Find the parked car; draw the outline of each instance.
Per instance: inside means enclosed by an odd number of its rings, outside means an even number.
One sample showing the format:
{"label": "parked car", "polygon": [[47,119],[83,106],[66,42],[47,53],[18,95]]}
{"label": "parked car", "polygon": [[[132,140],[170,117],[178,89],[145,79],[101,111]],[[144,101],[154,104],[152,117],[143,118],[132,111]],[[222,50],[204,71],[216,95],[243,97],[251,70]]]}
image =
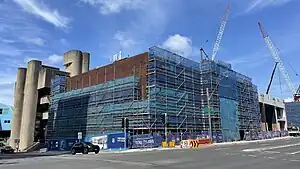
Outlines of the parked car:
{"label": "parked car", "polygon": [[100,147],[97,145],[95,145],[89,142],[80,142],[76,143],[72,146],[71,151],[72,155],[76,155],[74,154],[79,153],[88,154],[90,152],[95,152],[95,154],[98,154],[100,150]]}
{"label": "parked car", "polygon": [[14,149],[10,146],[8,146],[2,143],[0,143],[0,153],[14,153]]}

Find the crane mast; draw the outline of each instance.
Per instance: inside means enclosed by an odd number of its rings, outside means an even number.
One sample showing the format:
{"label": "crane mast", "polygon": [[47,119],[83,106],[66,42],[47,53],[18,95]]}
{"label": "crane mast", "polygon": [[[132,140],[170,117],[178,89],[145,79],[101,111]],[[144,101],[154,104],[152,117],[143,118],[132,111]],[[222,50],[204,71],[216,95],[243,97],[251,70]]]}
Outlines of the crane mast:
{"label": "crane mast", "polygon": [[293,94],[295,97],[297,93],[297,92],[288,73],[285,68],[283,64],[283,63],[280,58],[278,49],[276,48],[271,39],[267,33],[264,29],[261,23],[262,22],[258,22],[258,24],[265,42],[268,47],[271,54],[271,55],[275,61],[276,62],[278,63],[278,66],[281,73],[282,73],[289,88]]}
{"label": "crane mast", "polygon": [[213,60],[214,60],[219,49],[220,44],[223,36],[227,21],[229,10],[230,12],[230,4],[229,4],[227,9],[224,15],[221,20],[221,23],[219,31],[217,37],[216,41],[213,48],[212,59]]}

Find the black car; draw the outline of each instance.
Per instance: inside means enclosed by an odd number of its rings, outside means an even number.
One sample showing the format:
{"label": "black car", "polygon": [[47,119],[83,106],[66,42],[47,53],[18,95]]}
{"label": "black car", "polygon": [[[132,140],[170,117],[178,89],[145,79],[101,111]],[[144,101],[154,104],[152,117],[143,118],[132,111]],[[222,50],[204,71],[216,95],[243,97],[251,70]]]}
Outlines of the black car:
{"label": "black car", "polygon": [[11,146],[7,146],[2,143],[0,143],[0,153],[14,153],[14,150]]}
{"label": "black car", "polygon": [[93,145],[92,143],[88,142],[79,142],[77,143],[76,143],[72,146],[71,151],[71,152],[74,156],[76,153],[80,153],[87,154],[90,152],[95,152],[95,154],[98,154],[100,150],[100,147],[97,145]]}

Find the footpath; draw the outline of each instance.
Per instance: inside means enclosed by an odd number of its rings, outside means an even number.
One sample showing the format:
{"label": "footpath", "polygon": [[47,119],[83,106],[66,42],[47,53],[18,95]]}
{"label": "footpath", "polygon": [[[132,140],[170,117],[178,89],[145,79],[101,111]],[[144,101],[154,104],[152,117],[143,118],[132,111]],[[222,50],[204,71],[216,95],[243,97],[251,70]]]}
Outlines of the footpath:
{"label": "footpath", "polygon": [[[36,157],[51,156],[56,156],[70,154],[70,152],[68,151],[51,151],[40,153],[42,152],[37,151],[35,152],[24,153],[4,154],[0,154],[0,160],[9,159],[28,158]],[[133,149],[112,150],[105,150],[98,152],[101,154],[110,153],[108,154],[115,153],[127,153],[140,152],[159,151],[166,151],[182,149],[180,146],[176,146],[173,148],[161,148],[163,147],[155,148]],[[242,141],[230,142],[218,143],[202,145],[201,148],[205,148],[215,146],[235,145],[245,144],[254,143],[266,142],[270,141],[279,140],[290,139],[294,137],[288,136],[286,137],[281,137],[269,139],[261,140]]]}
{"label": "footpath", "polygon": [[[227,142],[219,143],[207,144],[201,145],[201,148],[206,148],[216,146],[234,145],[239,145],[253,143],[258,143],[271,141],[280,140],[290,139],[294,137],[288,136],[286,137],[279,137],[270,139],[258,140],[243,141]],[[141,152],[158,151],[165,151],[172,150],[183,149],[178,145],[173,148],[164,148],[160,147],[156,148],[152,148],[136,149],[111,150],[108,150],[102,151],[99,153],[124,153]]]}

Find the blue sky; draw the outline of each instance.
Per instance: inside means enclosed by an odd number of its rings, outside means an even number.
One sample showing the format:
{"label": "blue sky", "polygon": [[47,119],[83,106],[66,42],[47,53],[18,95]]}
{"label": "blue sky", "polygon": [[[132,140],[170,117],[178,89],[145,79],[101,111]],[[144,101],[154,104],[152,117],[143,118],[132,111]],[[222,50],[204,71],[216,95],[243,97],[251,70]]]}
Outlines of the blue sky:
{"label": "blue sky", "polygon": [[[300,15],[299,9],[300,1],[296,0],[42,0],[0,0],[0,54],[1,60],[0,65],[0,102],[13,105],[13,90],[17,67],[26,66],[26,62],[31,59],[41,59],[44,64],[55,66],[62,68],[62,54],[71,49],[79,49],[83,51],[91,52],[91,68],[109,63],[111,56],[121,50],[125,56],[135,54],[146,51],[151,45],[158,45],[179,53],[194,60],[200,60],[199,48],[203,47],[210,56],[218,31],[221,17],[224,13],[229,2],[231,5],[231,10],[229,14],[227,26],[216,58],[231,63],[234,69],[253,78],[253,82],[258,85],[260,92],[265,92],[274,63],[260,33],[257,23],[260,20],[276,45],[281,51],[281,57],[295,85],[300,84],[300,79],[291,68],[300,73],[299,63]],[[283,78],[277,71],[270,93],[279,97],[288,98],[292,96]]]}

